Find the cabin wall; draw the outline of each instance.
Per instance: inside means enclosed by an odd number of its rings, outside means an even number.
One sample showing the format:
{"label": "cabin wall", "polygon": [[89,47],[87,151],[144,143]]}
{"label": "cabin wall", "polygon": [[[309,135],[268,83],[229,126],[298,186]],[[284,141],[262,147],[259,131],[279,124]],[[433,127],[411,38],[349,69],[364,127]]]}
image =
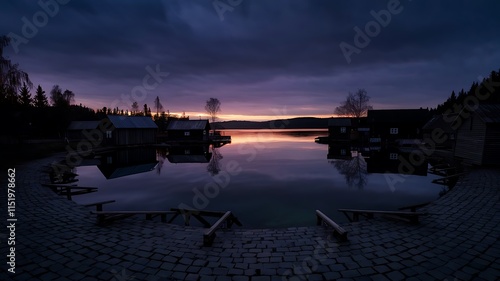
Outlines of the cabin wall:
{"label": "cabin wall", "polygon": [[[169,141],[170,140],[207,140],[208,138],[208,130],[171,130],[167,132]],[[189,132],[189,136],[185,136],[185,132]]]}
{"label": "cabin wall", "polygon": [[[350,139],[351,131],[351,127],[349,126],[331,126],[328,128],[329,132],[329,138],[333,140],[348,140]],[[345,127],[346,129],[344,133],[341,131],[341,127]]]}
{"label": "cabin wall", "polygon": [[116,129],[112,131],[113,137],[113,145],[126,145],[147,144],[152,144],[156,143],[156,129]]}
{"label": "cabin wall", "polygon": [[[382,140],[410,139],[422,139],[422,131],[419,125],[414,124],[388,123],[379,124],[381,123],[374,123],[370,129],[370,133],[371,137],[376,138],[382,138]],[[391,134],[390,132],[391,128],[398,128],[398,134]]]}
{"label": "cabin wall", "polygon": [[464,158],[469,163],[478,165],[482,165],[483,155],[485,144],[486,124],[476,116],[472,116],[472,117],[464,120],[462,125],[458,128],[457,133],[455,149],[454,155],[457,157]]}
{"label": "cabin wall", "polygon": [[488,124],[486,129],[483,160],[483,165],[493,165],[497,166],[500,165],[500,124]]}

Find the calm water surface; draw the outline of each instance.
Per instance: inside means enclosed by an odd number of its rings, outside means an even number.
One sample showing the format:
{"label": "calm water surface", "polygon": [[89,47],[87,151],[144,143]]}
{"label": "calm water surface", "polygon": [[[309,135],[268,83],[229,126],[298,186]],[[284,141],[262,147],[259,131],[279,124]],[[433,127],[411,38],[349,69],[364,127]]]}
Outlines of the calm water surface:
{"label": "calm water surface", "polygon": [[[232,136],[232,143],[218,148],[199,146],[189,146],[155,150],[139,149],[102,155],[96,165],[81,166],[76,168],[80,186],[99,186],[99,192],[76,196],[74,200],[81,204],[114,199],[116,203],[106,205],[104,210],[165,210],[179,206],[212,210],[232,210],[245,227],[267,228],[272,227],[306,226],[315,224],[315,210],[319,209],[336,221],[345,223],[346,219],[337,209],[343,208],[394,210],[402,206],[436,200],[441,190],[441,186],[430,183],[436,176],[426,175],[427,163],[423,164],[421,175],[400,175],[381,171],[393,171],[389,154],[376,154],[367,158],[359,156],[352,158],[336,155],[336,148],[314,142],[315,136],[326,135],[326,131],[296,130],[229,130],[222,133]],[[364,157],[370,154],[362,152]]]}

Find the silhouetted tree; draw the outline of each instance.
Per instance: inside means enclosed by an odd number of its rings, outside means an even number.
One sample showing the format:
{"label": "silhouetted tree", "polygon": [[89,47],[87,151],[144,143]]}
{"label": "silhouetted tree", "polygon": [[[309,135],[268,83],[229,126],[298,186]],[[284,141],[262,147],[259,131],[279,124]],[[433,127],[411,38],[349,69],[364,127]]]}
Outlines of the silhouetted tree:
{"label": "silhouetted tree", "polygon": [[34,105],[39,108],[47,107],[48,105],[48,101],[46,96],[45,95],[45,90],[44,92],[40,85],[38,85],[34,99]]}
{"label": "silhouetted tree", "polygon": [[156,116],[160,115],[159,114],[159,111],[163,109],[163,105],[162,105],[158,96],[157,96],[155,100],[154,101],[154,105],[156,109]]}
{"label": "silhouetted tree", "polygon": [[[220,112],[220,105],[221,105],[220,101],[216,98],[209,98],[211,99],[207,100],[205,107],[205,109],[209,115],[212,121],[212,123],[214,123],[217,117],[218,112]],[[215,133],[215,124],[213,128],[213,129]]]}
{"label": "silhouetted tree", "polygon": [[0,101],[4,101],[6,100],[12,103],[17,103],[18,99],[17,94],[25,84],[30,89],[32,88],[32,84],[27,73],[23,71],[18,68],[18,64],[13,64],[10,59],[5,58],[3,54],[4,48],[10,44],[10,38],[6,36],[0,36]]}
{"label": "silhouetted tree", "polygon": [[20,91],[20,97],[19,97],[21,105],[28,107],[32,105],[33,101],[31,97],[30,91],[26,85],[27,84],[24,84]]}
{"label": "silhouetted tree", "polygon": [[137,114],[139,110],[139,106],[137,102],[138,101],[134,101],[131,106],[132,114],[133,115]]}
{"label": "silhouetted tree", "polygon": [[62,90],[59,86],[60,85],[54,85],[50,93],[50,98],[51,102],[54,107],[68,107],[74,102],[74,98],[75,94],[71,91],[66,89],[63,93]]}
{"label": "silhouetted tree", "polygon": [[357,93],[349,93],[349,94],[345,102],[343,102],[340,106],[336,107],[334,112],[336,115],[348,117],[354,117],[359,118],[367,115],[368,110],[374,109],[369,103],[370,98],[367,94],[366,90],[362,89],[358,89]]}

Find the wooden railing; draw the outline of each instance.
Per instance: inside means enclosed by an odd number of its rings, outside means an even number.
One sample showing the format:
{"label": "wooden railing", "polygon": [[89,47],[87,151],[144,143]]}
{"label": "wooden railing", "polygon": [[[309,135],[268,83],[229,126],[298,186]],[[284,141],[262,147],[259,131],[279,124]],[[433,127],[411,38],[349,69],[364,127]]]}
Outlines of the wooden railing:
{"label": "wooden railing", "polygon": [[346,231],[340,226],[323,213],[319,210],[316,210],[317,224],[318,225],[323,225],[332,227],[334,236],[338,237],[340,241],[346,241],[347,239],[347,231]]}
{"label": "wooden railing", "polygon": [[[369,219],[373,218],[375,214],[376,215],[381,215],[385,217],[400,220],[411,223],[415,224],[419,222],[419,216],[429,215],[428,213],[420,212],[415,212],[393,211],[388,211],[366,210],[344,209],[340,209],[337,211],[343,212],[350,222],[355,222],[359,221],[359,216],[363,216]],[[352,212],[352,218],[347,214]]]}

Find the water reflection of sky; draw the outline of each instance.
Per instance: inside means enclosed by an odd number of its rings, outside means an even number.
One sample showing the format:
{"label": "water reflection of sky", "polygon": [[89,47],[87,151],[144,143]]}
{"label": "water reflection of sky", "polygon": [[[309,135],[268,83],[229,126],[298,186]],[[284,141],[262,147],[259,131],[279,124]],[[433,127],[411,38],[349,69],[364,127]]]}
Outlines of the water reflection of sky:
{"label": "water reflection of sky", "polygon": [[[236,163],[242,170],[236,175],[231,175],[226,188],[220,188],[218,195],[213,198],[208,198],[206,202],[198,199],[197,204],[206,204],[206,210],[232,210],[247,227],[277,227],[313,225],[315,221],[315,210],[319,209],[337,221],[344,222],[346,218],[335,210],[342,208],[377,209],[393,210],[398,207],[430,201],[436,199],[441,187],[430,182],[436,176],[408,176],[380,174],[365,174],[364,186],[358,186],[356,180],[349,187],[345,175],[340,173],[336,166],[343,160],[327,159],[328,146],[314,143],[314,138],[326,132],[283,132],[256,130],[254,131],[231,131],[232,143],[216,150],[222,158],[218,162],[220,168],[219,177],[227,172],[227,165]],[[73,199],[80,204],[113,199],[118,202],[105,206],[105,210],[164,210],[184,204],[193,207],[197,206],[193,200],[195,187],[202,193],[205,186],[214,182],[217,175],[213,176],[207,169],[208,163],[184,163],[172,164],[165,159],[160,173],[155,170],[107,180],[96,166],[83,166],[77,168],[79,184],[83,186],[98,186],[99,192],[77,196]],[[388,182],[388,178],[396,183],[392,191]],[[393,181],[403,179],[403,182]]]}

